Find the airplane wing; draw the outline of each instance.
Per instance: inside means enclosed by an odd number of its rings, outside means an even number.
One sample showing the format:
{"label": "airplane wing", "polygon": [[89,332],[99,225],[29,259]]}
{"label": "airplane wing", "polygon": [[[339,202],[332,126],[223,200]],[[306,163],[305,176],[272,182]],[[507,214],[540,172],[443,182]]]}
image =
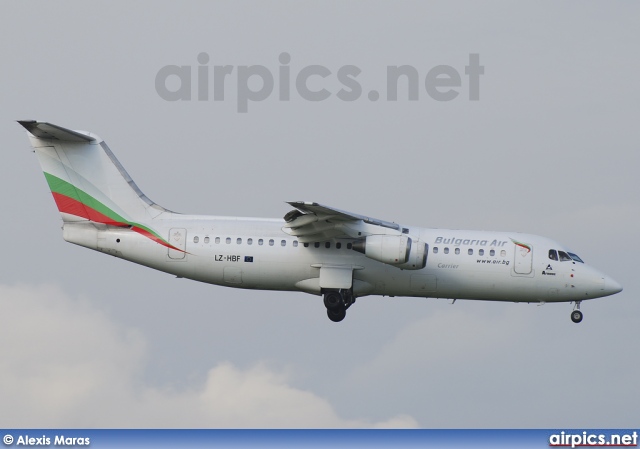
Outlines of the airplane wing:
{"label": "airplane wing", "polygon": [[332,239],[347,238],[361,238],[368,235],[401,235],[405,230],[398,224],[325,206],[314,202],[288,202],[294,209],[284,216],[286,224],[282,229],[288,234],[297,237],[302,243],[327,241]]}

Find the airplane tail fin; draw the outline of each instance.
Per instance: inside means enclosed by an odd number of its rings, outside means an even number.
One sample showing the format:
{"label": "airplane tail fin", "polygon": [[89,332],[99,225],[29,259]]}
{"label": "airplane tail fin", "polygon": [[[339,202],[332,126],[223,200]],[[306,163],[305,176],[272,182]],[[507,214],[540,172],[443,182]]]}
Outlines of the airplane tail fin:
{"label": "airplane tail fin", "polygon": [[173,213],[156,204],[143,194],[116,158],[104,141],[94,134],[80,131],[74,131],[44,122],[26,121],[17,121],[28,131],[31,143],[36,153],[64,223],[89,222],[122,227],[133,227],[141,230],[149,228],[141,224],[166,213]]}

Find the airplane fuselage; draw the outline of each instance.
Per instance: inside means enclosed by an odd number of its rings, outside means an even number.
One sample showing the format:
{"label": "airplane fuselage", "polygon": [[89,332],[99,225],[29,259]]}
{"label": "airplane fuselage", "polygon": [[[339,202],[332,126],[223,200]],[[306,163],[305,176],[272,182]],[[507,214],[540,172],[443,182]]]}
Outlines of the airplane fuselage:
{"label": "airplane fuselage", "polygon": [[353,267],[353,288],[355,296],[373,295],[426,297],[524,302],[562,302],[586,300],[608,295],[607,289],[616,288],[607,276],[586,264],[571,260],[552,260],[549,255],[550,250],[569,252],[563,246],[547,238],[528,234],[481,231],[435,229],[409,227],[410,236],[428,244],[426,267],[416,270],[400,268],[375,261],[351,249],[354,240],[342,239],[336,241],[302,243],[282,231],[284,220],[226,217],[184,216],[175,219],[155,220],[155,230],[183,252],[162,246],[130,229],[84,223],[65,223],[64,236],[67,241],[178,276],[212,284],[238,288],[268,290],[299,291],[321,295],[320,271],[323,266]]}

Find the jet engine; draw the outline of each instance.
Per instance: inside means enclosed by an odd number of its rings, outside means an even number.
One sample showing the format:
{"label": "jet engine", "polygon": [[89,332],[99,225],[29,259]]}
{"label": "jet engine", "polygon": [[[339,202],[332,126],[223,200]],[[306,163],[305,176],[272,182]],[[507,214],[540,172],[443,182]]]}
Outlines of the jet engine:
{"label": "jet engine", "polygon": [[427,245],[419,240],[414,241],[409,236],[403,235],[371,235],[362,240],[359,240],[353,243],[352,249],[363,254],[367,257],[383,263],[392,265],[399,268],[415,270],[425,268],[428,249],[427,251]]}

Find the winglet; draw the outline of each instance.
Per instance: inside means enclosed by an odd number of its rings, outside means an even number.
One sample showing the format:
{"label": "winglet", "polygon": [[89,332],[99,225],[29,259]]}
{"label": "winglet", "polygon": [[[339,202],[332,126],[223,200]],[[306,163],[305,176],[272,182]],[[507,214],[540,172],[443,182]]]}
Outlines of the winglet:
{"label": "winglet", "polygon": [[24,127],[28,132],[37,137],[43,139],[51,139],[63,141],[78,142],[88,142],[95,141],[96,138],[80,132],[71,130],[45,122],[40,122],[33,120],[18,120],[18,123]]}

